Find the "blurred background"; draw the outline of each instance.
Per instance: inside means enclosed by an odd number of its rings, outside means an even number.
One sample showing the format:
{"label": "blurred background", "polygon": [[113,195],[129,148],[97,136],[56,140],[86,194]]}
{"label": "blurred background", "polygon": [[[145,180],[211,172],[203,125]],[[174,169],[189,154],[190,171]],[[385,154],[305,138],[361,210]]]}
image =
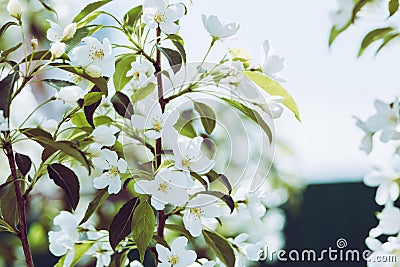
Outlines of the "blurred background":
{"label": "blurred background", "polygon": [[[370,228],[376,224],[374,212],[377,208],[374,203],[374,190],[362,185],[362,178],[371,168],[371,160],[392,162],[392,156],[388,147],[382,146],[377,148],[371,156],[367,157],[359,148],[363,133],[355,125],[354,114],[364,119],[374,111],[373,102],[376,98],[385,100],[394,96],[399,90],[398,69],[397,64],[400,52],[395,41],[376,57],[372,48],[360,60],[356,57],[359,45],[366,32],[378,21],[373,11],[365,14],[367,19],[361,24],[351,28],[340,36],[332,47],[328,46],[329,31],[332,25],[330,13],[338,8],[336,0],[321,1],[317,0],[300,1],[288,0],[250,0],[246,1],[228,0],[194,0],[188,10],[188,14],[181,21],[181,34],[185,40],[185,47],[188,55],[188,62],[200,60],[206,51],[198,51],[207,47],[209,40],[208,33],[203,29],[201,14],[216,15],[225,22],[235,22],[241,25],[236,39],[231,42],[219,43],[208,60],[219,60],[221,55],[229,48],[245,48],[256,62],[261,58],[263,40],[271,40],[275,53],[285,58],[286,67],[282,74],[286,81],[283,85],[291,93],[300,109],[302,122],[296,121],[290,112],[284,112],[283,119],[277,120],[275,125],[276,133],[284,147],[290,148],[290,156],[280,150],[276,154],[276,161],[281,169],[293,174],[307,186],[302,195],[287,205],[283,205],[283,209],[286,213],[286,225],[277,230],[283,231],[282,244],[286,243],[286,249],[295,248],[299,249],[310,248],[320,250],[335,245],[338,238],[345,238],[351,248],[365,249],[364,240]],[[59,19],[66,23],[79,11],[74,8],[75,0],[52,1],[59,14]],[[121,17],[126,11],[120,0],[108,4],[106,8]],[[323,266],[365,266],[364,262],[355,263],[323,262]],[[57,260],[44,253],[39,266],[50,266]],[[8,18],[4,11],[8,1],[2,0],[0,22],[4,23]],[[309,263],[277,263],[277,266],[315,266]],[[0,242],[9,238],[8,234],[0,234]],[[47,26],[42,17],[39,21],[46,30]],[[34,1],[29,1],[29,5],[34,7],[39,5]],[[1,245],[0,253],[4,255],[6,247]],[[37,30],[36,35],[40,33],[40,29],[32,29]]]}

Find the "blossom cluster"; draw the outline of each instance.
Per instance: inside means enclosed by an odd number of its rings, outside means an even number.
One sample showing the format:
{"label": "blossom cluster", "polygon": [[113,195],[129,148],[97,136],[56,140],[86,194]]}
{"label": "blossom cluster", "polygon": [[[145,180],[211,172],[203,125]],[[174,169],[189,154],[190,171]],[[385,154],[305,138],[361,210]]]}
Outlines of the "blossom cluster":
{"label": "blossom cluster", "polygon": [[[377,188],[375,198],[376,203],[384,208],[377,213],[378,225],[369,231],[369,235],[365,241],[368,248],[373,251],[372,257],[386,255],[396,255],[399,253],[400,215],[400,208],[395,204],[399,197],[399,192],[400,172],[385,164],[376,164],[373,171],[364,176],[364,183],[368,186]],[[369,154],[373,151],[374,135],[379,133],[379,140],[384,143],[395,142],[400,139],[400,110],[397,96],[392,103],[386,103],[380,100],[375,100],[375,105],[377,113],[370,117],[364,122],[357,118],[356,119],[357,126],[363,130],[365,135],[362,141],[360,149]],[[386,263],[375,263],[369,262],[367,266],[387,266]],[[387,237],[387,241],[382,242],[383,237]]]}
{"label": "blossom cluster", "polygon": [[[260,259],[260,252],[265,245],[283,247],[283,228],[285,217],[280,207],[288,201],[292,192],[301,190],[301,185],[274,175],[264,182],[274,159],[264,155],[266,149],[272,156],[274,147],[273,121],[281,116],[285,106],[299,119],[296,103],[281,85],[284,59],[273,52],[270,41],[263,42],[261,60],[253,62],[244,50],[231,49],[216,64],[206,64],[208,51],[201,63],[188,64],[183,39],[179,34],[181,26],[180,20],[186,13],[187,7],[181,3],[170,3],[164,0],[144,0],[142,4],[129,10],[122,21],[106,11],[98,10],[101,6],[98,2],[85,8],[66,26],[61,21],[47,20],[46,40],[31,39],[30,55],[25,47],[22,61],[3,58],[9,75],[1,82],[0,95],[6,95],[8,100],[0,105],[0,143],[9,159],[12,178],[14,182],[6,181],[1,188],[17,186],[17,198],[33,202],[35,194],[58,199],[60,191],[65,197],[62,205],[54,202],[59,211],[53,220],[52,230],[48,232],[49,249],[52,254],[60,258],[57,266],[73,266],[81,260],[96,261],[96,267],[110,266],[111,262],[120,266],[140,266],[153,258],[156,265],[161,267],[214,266],[241,267]],[[239,155],[226,164],[223,159],[229,146],[223,136],[223,110],[228,106],[246,127],[251,124],[251,136],[259,139],[257,143],[247,142],[260,149],[258,161],[249,149],[249,163],[241,164]],[[50,98],[37,106],[22,122],[12,120],[10,114],[16,110],[13,100],[27,87],[36,88],[32,80],[47,87]],[[209,50],[220,43],[234,39],[240,27],[235,23],[223,23],[214,15],[203,15],[200,21],[210,36]],[[13,233],[17,233],[23,243],[26,260],[29,267],[29,245],[23,236],[28,229],[17,229],[17,223],[2,205],[1,197],[9,197],[8,192],[0,197],[1,224]],[[11,0],[8,7],[9,15],[19,22],[8,25],[23,27],[25,11],[18,0]],[[113,42],[114,35],[108,32],[106,37],[99,39],[95,33],[107,28],[123,34],[126,39],[122,44]],[[24,154],[14,153],[12,145],[40,146]],[[119,26],[96,24],[98,16],[109,16]],[[49,103],[56,106],[52,115],[44,109]],[[27,188],[19,189],[18,180],[24,180]],[[213,104],[209,99],[216,99],[225,106]],[[17,206],[19,214],[25,213],[24,207]],[[136,259],[130,255],[131,250],[139,253]],[[229,145],[238,148],[241,144],[237,142]],[[24,65],[24,72],[14,71]],[[254,191],[254,184],[258,184],[261,189]],[[207,253],[198,253],[206,248]],[[248,224],[255,225],[246,230]],[[238,169],[245,170],[241,175]]]}

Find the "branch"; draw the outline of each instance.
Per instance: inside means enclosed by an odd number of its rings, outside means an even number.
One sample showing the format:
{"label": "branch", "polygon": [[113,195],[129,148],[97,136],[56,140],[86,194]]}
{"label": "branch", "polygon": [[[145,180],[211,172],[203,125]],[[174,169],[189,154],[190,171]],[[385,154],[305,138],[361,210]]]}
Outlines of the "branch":
{"label": "branch", "polygon": [[8,160],[15,191],[17,202],[19,219],[20,229],[18,233],[18,236],[21,241],[27,265],[27,267],[32,267],[34,266],[27,236],[26,218],[25,211],[25,201],[24,197],[21,192],[20,183],[18,180],[17,169],[16,170],[15,158],[12,146],[10,142],[5,142],[3,146]]}

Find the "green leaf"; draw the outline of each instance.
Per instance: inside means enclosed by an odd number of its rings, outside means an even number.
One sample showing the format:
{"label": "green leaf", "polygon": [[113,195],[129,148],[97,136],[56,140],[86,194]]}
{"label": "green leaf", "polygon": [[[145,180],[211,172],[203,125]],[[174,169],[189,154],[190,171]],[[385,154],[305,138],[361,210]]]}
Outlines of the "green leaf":
{"label": "green leaf", "polygon": [[114,108],[119,115],[128,119],[132,118],[131,117],[134,113],[132,104],[128,96],[127,96],[121,92],[116,92],[116,94],[112,97],[111,102],[112,103]]}
{"label": "green leaf", "polygon": [[351,22],[354,23],[358,13],[368,2],[371,2],[371,0],[358,0],[354,6],[352,13]]}
{"label": "green leaf", "polygon": [[280,96],[284,98],[283,103],[290,110],[291,110],[299,121],[301,120],[300,117],[299,111],[296,103],[291,95],[277,82],[271,79],[262,73],[261,72],[257,72],[245,71],[244,74],[251,80],[256,84],[259,86],[268,93],[275,96]]}
{"label": "green leaf", "polygon": [[203,234],[205,241],[209,248],[211,248],[215,255],[228,267],[234,267],[235,265],[235,255],[231,246],[225,238],[214,232],[209,231],[207,230],[203,230]]}
{"label": "green leaf", "polygon": [[[74,257],[72,262],[70,266],[75,266],[79,261],[87,252],[93,245],[95,241],[86,241],[84,242],[75,244],[74,249]],[[64,263],[66,256],[65,254],[64,256],[60,258],[60,259],[56,265],[53,266],[55,267],[64,267]]]}
{"label": "green leaf", "polygon": [[65,166],[61,164],[56,163],[48,166],[47,168],[49,175],[50,179],[52,179],[55,183],[57,185],[63,189],[70,204],[73,209],[75,210],[79,202],[80,197],[79,192],[80,187],[78,178],[76,174],[72,170]]}
{"label": "green leaf", "polygon": [[173,72],[176,73],[181,69],[182,63],[182,57],[180,53],[175,50],[168,48],[157,46],[156,45],[157,48],[167,59],[171,68],[172,68]]}
{"label": "green leaf", "polygon": [[69,81],[57,79],[44,79],[41,81],[59,90],[64,87],[71,86],[75,85],[75,84]]}
{"label": "green leaf", "polygon": [[[95,128],[94,119],[94,114],[97,108],[100,106],[102,100],[100,97],[100,99],[93,103],[94,104],[86,105],[84,107],[84,112],[87,122],[94,128]],[[91,89],[90,93],[99,93],[103,94],[103,93],[99,87],[95,86]]]}
{"label": "green leaf", "polygon": [[48,2],[47,0],[39,0],[39,1],[43,6],[43,7],[49,11],[54,13],[57,14],[56,10],[53,8],[51,6]]}
{"label": "green leaf", "polygon": [[153,92],[155,88],[155,84],[150,82],[144,87],[140,88],[134,92],[134,93],[131,98],[133,103],[135,103],[143,99],[149,95]]}
{"label": "green leaf", "polygon": [[15,51],[22,46],[22,43],[19,43],[14,46],[2,52],[1,51],[1,56],[5,58],[7,58],[7,56]]}
{"label": "green leaf", "polygon": [[80,44],[83,38],[89,36],[89,30],[87,27],[83,27],[77,29],[72,39],[69,40],[65,42],[66,46],[67,46],[66,53],[68,53],[75,47]]}
{"label": "green leaf", "polygon": [[269,126],[268,125],[260,115],[254,110],[250,108],[239,102],[230,99],[224,98],[220,99],[224,101],[240,111],[249,118],[261,127],[267,135],[269,139],[270,143],[272,143],[272,132]]}
{"label": "green leaf", "polygon": [[190,138],[193,138],[197,136],[196,130],[194,128],[192,124],[192,120],[193,116],[192,110],[188,110],[181,113],[177,121],[174,126],[174,127],[181,135],[186,136]]}
{"label": "green leaf", "polygon": [[231,208],[230,209],[232,213],[235,207],[235,204],[231,196],[225,194],[219,191],[213,191],[209,190],[211,191],[203,191],[198,193],[201,194],[205,194],[214,196],[220,199],[226,203],[229,208]]}
{"label": "green leaf", "polygon": [[82,112],[77,112],[79,113],[75,113],[71,118],[71,121],[75,126],[83,128],[87,128],[87,127],[91,128],[90,124],[87,121],[84,113]]}
{"label": "green leaf", "polygon": [[90,175],[91,167],[90,163],[85,154],[77,148],[76,148],[72,142],[66,141],[54,141],[50,134],[40,129],[29,128],[19,130],[29,138],[35,141],[45,148],[50,146],[58,151],[59,150],[68,155],[74,158],[87,168]]}
{"label": "green leaf", "polygon": [[0,38],[2,37],[5,32],[6,32],[9,27],[13,26],[17,26],[19,25],[15,22],[8,22],[3,25],[2,26],[0,29]]}
{"label": "green leaf", "polygon": [[15,156],[16,164],[18,168],[24,177],[28,173],[31,168],[32,162],[29,156],[18,153],[15,153]]}
{"label": "green leaf", "polygon": [[194,172],[190,172],[191,176],[197,180],[204,186],[206,190],[209,190],[209,185],[207,181],[200,175]]}
{"label": "green leaf", "polygon": [[215,181],[218,181],[225,185],[228,190],[229,194],[229,196],[232,192],[232,186],[229,180],[225,175],[216,173],[214,170],[212,170],[206,174],[211,184],[212,183]]}
{"label": "green leaf", "polygon": [[85,8],[80,11],[73,20],[73,22],[79,22],[94,11],[108,3],[112,1],[113,0],[101,0],[103,1],[99,1],[88,4]]}
{"label": "green leaf", "polygon": [[102,92],[92,91],[90,92],[84,96],[84,106],[90,106],[96,103],[97,102],[101,101],[103,94]]}
{"label": "green leaf", "polygon": [[132,223],[132,216],[135,209],[139,202],[138,198],[134,197],[123,205],[114,218],[111,223],[109,229],[109,240],[112,247],[115,250],[119,243],[127,237],[131,233],[132,229],[131,227]]}
{"label": "green leaf", "polygon": [[181,56],[184,63],[186,63],[186,52],[184,48],[184,41],[180,36],[175,34],[170,34],[172,35],[168,35],[168,37],[173,43],[178,50]]}
{"label": "green leaf", "polygon": [[1,184],[0,195],[0,209],[2,217],[6,223],[12,227],[16,227],[18,223],[19,219],[18,214],[17,200],[15,191],[14,186],[14,180],[13,182],[11,175],[7,180],[7,182],[2,185]]}
{"label": "green leaf", "polygon": [[7,76],[1,81],[0,82],[0,110],[3,110],[4,114],[3,113],[4,117],[8,118],[9,116],[10,107],[12,96],[12,94],[15,82],[18,80],[18,73],[12,73]]}
{"label": "green leaf", "polygon": [[10,225],[4,220],[0,218],[0,232],[9,232],[15,234],[17,234],[17,231]]}
{"label": "green leaf", "polygon": [[364,38],[362,42],[358,53],[358,57],[360,57],[364,52],[367,47],[373,43],[381,39],[384,39],[385,36],[393,31],[393,28],[391,27],[387,27],[383,28],[380,28],[373,30],[367,34]]}
{"label": "green leaf", "polygon": [[124,16],[124,24],[127,25],[134,27],[134,26],[141,17],[142,13],[142,5],[138,5],[140,6],[137,6],[128,11]]}
{"label": "green leaf", "polygon": [[193,240],[193,239],[190,233],[184,226],[176,224],[165,224],[165,228],[171,230],[171,231],[179,233],[185,236],[189,241]]}
{"label": "green leaf", "polygon": [[141,262],[143,262],[145,253],[148,245],[152,239],[156,223],[155,215],[153,210],[147,201],[141,201],[135,210],[133,214],[132,221],[132,234],[139,251],[140,257]]}
{"label": "green leaf", "polygon": [[390,0],[389,5],[389,11],[390,15],[388,16],[390,17],[396,13],[398,11],[399,7],[399,0]]}
{"label": "green leaf", "polygon": [[193,101],[195,110],[199,113],[203,127],[209,136],[213,131],[215,129],[216,123],[216,117],[214,111],[207,105],[203,103]]}
{"label": "green leaf", "polygon": [[94,78],[86,74],[82,69],[60,63],[51,63],[50,65],[66,71],[77,75],[88,80],[93,83],[107,96],[108,96],[108,88],[107,81],[104,77]]}
{"label": "green leaf", "polygon": [[377,54],[390,42],[396,38],[400,36],[400,34],[398,33],[391,33],[387,34],[383,39],[383,42],[382,43],[379,47],[375,53],[376,54]]}
{"label": "green leaf", "polygon": [[331,46],[338,36],[343,32],[352,24],[350,20],[346,25],[341,28],[338,28],[335,26],[332,27],[330,32],[329,41],[329,46]]}
{"label": "green leaf", "polygon": [[136,56],[133,54],[129,54],[120,58],[116,61],[116,66],[113,78],[114,86],[116,91],[121,91],[126,84],[133,78],[131,77],[126,77],[127,72],[132,68],[130,64],[136,60]]}
{"label": "green leaf", "polygon": [[97,209],[97,208],[101,206],[108,197],[109,195],[107,190],[109,189],[105,188],[99,191],[98,191],[94,199],[90,202],[86,211],[84,217],[79,224],[80,225],[86,222]]}

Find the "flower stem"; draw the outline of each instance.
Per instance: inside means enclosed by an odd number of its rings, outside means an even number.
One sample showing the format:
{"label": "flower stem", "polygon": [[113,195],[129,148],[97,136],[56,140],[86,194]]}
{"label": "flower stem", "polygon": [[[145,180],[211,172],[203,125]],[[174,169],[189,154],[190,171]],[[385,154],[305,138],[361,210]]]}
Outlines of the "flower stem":
{"label": "flower stem", "polygon": [[8,159],[9,165],[11,171],[11,175],[13,180],[14,187],[17,200],[18,211],[20,230],[19,228],[18,236],[21,241],[26,261],[27,267],[34,267],[31,252],[29,246],[27,235],[26,219],[25,210],[25,200],[21,192],[20,183],[18,180],[18,177],[16,168],[14,152],[12,146],[10,142],[5,142],[3,146],[6,155]]}

